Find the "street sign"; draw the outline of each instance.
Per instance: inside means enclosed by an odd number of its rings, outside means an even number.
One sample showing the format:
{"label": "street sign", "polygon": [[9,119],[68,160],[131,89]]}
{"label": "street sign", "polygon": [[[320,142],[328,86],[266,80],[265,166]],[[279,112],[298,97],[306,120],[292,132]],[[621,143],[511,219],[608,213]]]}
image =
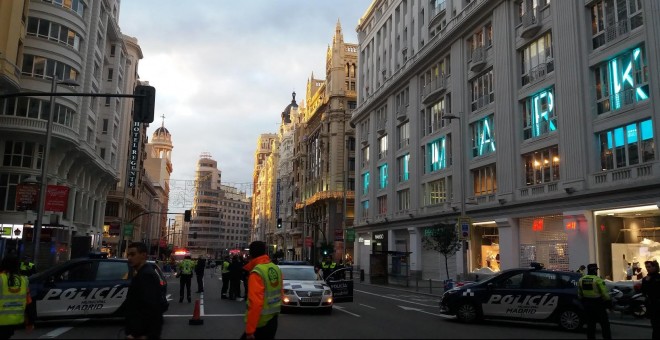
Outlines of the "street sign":
{"label": "street sign", "polygon": [[131,237],[133,236],[133,232],[134,228],[133,224],[127,224],[129,223],[125,224],[124,225],[124,229],[123,236],[126,237]]}
{"label": "street sign", "polygon": [[349,242],[354,242],[355,240],[355,229],[351,228],[347,228],[349,229],[346,229],[346,241]]}
{"label": "street sign", "polygon": [[472,222],[470,218],[468,217],[461,217],[463,218],[459,218],[458,224],[459,238],[462,240],[468,240],[470,237],[470,231]]}

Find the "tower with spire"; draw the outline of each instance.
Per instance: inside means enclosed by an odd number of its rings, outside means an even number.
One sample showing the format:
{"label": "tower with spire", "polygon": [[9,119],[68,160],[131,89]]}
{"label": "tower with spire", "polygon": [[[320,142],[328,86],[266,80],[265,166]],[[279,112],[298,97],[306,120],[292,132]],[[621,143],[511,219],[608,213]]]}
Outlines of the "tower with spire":
{"label": "tower with spire", "polygon": [[[153,183],[155,188],[159,193],[158,197],[163,207],[167,207],[169,202],[170,184],[170,176],[173,171],[171,157],[173,148],[172,137],[169,131],[164,125],[165,116],[161,115],[162,120],[161,126],[154,131],[150,142],[146,144],[145,149],[147,157],[144,163],[145,171]],[[158,215],[160,228],[164,229],[167,224],[167,214]],[[158,239],[158,231],[152,231],[155,235],[150,235],[150,239]],[[160,230],[160,237],[166,235],[166,230]]]}

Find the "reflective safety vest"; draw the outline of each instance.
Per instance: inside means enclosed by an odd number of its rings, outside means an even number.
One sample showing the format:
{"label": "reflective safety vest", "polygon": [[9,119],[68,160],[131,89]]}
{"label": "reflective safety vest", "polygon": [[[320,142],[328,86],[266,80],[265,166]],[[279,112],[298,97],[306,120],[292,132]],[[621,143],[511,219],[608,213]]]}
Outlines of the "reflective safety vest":
{"label": "reflective safety vest", "polygon": [[223,261],[222,268],[222,269],[221,273],[224,274],[229,273],[229,267],[230,263],[227,261]]}
{"label": "reflective safety vest", "polygon": [[609,294],[603,280],[599,277],[595,275],[586,275],[581,277],[578,283],[578,294],[580,298],[597,299],[610,300]]}
{"label": "reflective safety vest", "polygon": [[336,263],[334,262],[329,263],[323,262],[322,263],[322,268],[325,269],[334,269],[336,267]]}
{"label": "reflective safety vest", "polygon": [[[260,264],[256,265],[251,272],[257,273],[263,280],[265,289],[263,305],[260,317],[257,324],[257,328],[265,326],[273,317],[279,314],[281,306],[282,276],[280,268],[271,262],[272,263]],[[250,309],[250,303],[249,299],[247,303],[248,307],[244,319],[247,322],[249,307]]]}
{"label": "reflective safety vest", "polygon": [[184,259],[180,264],[181,272],[184,275],[192,275],[192,270],[193,272],[194,265],[193,261],[188,259]]}
{"label": "reflective safety vest", "polygon": [[34,263],[30,262],[27,265],[23,262],[21,262],[20,267],[20,271],[23,272],[28,272],[34,269]]}
{"label": "reflective safety vest", "polygon": [[9,276],[5,273],[0,273],[0,326],[15,325],[22,325],[24,322],[24,318],[27,301],[28,281],[27,277],[20,275],[13,276],[13,280],[10,280]]}

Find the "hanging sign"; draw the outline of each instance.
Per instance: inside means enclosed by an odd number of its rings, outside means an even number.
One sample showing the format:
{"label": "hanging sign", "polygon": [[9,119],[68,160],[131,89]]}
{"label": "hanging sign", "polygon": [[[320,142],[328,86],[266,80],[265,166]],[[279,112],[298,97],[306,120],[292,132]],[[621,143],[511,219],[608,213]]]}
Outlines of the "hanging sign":
{"label": "hanging sign", "polygon": [[135,187],[136,182],[138,174],[139,149],[140,141],[140,122],[133,122],[133,126],[131,132],[131,147],[130,152],[129,163],[128,186],[131,188]]}

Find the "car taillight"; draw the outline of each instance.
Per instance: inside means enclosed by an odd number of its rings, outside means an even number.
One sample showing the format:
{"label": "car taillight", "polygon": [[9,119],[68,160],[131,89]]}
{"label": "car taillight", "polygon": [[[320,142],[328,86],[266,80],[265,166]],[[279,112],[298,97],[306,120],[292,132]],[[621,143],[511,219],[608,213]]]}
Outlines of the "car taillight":
{"label": "car taillight", "polygon": [[162,280],[161,279],[160,284],[161,286],[165,286],[166,282]]}

